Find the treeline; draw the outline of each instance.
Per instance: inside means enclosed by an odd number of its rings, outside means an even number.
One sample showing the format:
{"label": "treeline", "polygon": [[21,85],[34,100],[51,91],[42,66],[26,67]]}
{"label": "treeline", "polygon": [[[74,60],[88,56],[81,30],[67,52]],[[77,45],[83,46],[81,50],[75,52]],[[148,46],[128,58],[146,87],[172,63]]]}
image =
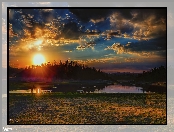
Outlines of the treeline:
{"label": "treeline", "polygon": [[21,69],[11,67],[9,66],[8,70],[9,72],[8,73],[9,77],[15,77],[16,75],[17,74],[24,70],[25,69],[19,68]]}
{"label": "treeline", "polygon": [[37,65],[38,66],[33,65],[25,68],[24,70],[17,74],[16,75],[17,77],[30,78],[34,77],[35,78],[41,78],[62,79],[79,79],[83,80],[94,79],[106,79],[108,78],[107,74],[103,72],[99,69],[97,69],[94,67],[89,67],[78,63],[73,61],[68,61],[68,60],[63,63],[60,61],[58,65],[57,62],[51,63],[50,62],[46,64],[42,64],[41,66]]}
{"label": "treeline", "polygon": [[143,73],[138,75],[136,79],[136,81],[145,81],[152,82],[163,81],[167,81],[167,71],[165,67],[163,66],[161,66],[157,68],[156,67],[148,71],[143,71]]}
{"label": "treeline", "polygon": [[[61,61],[58,63],[54,61],[54,63],[51,63],[49,62],[40,66],[36,65],[38,66],[33,65],[25,68],[26,69],[20,69],[9,67],[9,76],[27,78],[40,78],[59,79],[68,79],[87,80],[98,80],[98,79],[115,81],[120,80],[126,80],[138,82],[144,81],[149,82],[168,81],[166,80],[167,76],[167,71],[165,67],[163,66],[161,66],[157,68],[156,67],[148,71],[143,71],[143,73],[117,73],[110,74],[102,72],[100,69],[96,69],[95,67],[89,67],[82,64],[80,64],[74,61],[68,61],[68,60],[63,63]],[[174,70],[170,70],[172,68],[169,68],[169,71],[171,71],[173,73]]]}
{"label": "treeline", "polygon": [[112,80],[116,81],[117,80],[125,80],[130,81],[135,83],[136,82],[143,82],[141,81],[151,82],[166,81],[167,75],[167,71],[165,67],[163,66],[161,66],[157,68],[156,67],[151,69],[152,70],[146,71],[141,72],[143,73],[117,73],[109,74],[109,76]]}
{"label": "treeline", "polygon": [[122,80],[130,80],[128,81],[132,80],[135,80],[138,76],[138,74],[136,73],[113,73],[108,75],[113,81]]}

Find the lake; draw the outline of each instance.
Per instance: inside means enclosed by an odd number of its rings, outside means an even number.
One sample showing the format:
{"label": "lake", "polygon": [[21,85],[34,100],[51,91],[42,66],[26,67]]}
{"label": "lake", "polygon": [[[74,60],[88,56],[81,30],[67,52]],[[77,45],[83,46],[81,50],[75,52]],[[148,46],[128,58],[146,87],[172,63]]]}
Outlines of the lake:
{"label": "lake", "polygon": [[98,90],[103,93],[103,92],[106,93],[143,93],[143,88],[142,87],[130,86],[115,85],[108,85],[110,86],[105,86],[105,88],[101,90]]}
{"label": "lake", "polygon": [[[89,88],[82,87],[80,88],[76,88],[80,91],[85,91],[97,93],[143,93],[143,89],[142,87],[130,86],[124,86],[120,85],[116,84],[118,85],[112,85],[104,86],[104,84],[101,88],[101,86],[99,87],[95,86],[94,88],[89,90]],[[31,93],[31,89],[27,89],[29,90],[17,90],[9,91],[9,93]],[[51,89],[53,93],[55,89],[54,88],[50,88],[50,91]],[[36,93],[36,90],[34,90],[33,93]],[[73,91],[70,92],[76,92],[77,90]],[[56,90],[59,92],[62,92],[58,90]],[[40,92],[44,92],[42,91],[40,90]],[[58,87],[57,89],[59,89]],[[48,90],[47,92],[49,92]]]}

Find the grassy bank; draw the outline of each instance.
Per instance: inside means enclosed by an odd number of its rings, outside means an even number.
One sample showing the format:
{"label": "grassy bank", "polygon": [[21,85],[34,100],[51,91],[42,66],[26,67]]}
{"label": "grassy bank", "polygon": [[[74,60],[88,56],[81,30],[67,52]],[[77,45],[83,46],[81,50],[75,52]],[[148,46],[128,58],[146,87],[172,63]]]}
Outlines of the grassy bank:
{"label": "grassy bank", "polygon": [[9,94],[9,124],[166,124],[166,94],[136,94],[128,93],[106,94],[102,93],[98,94],[78,94],[69,93],[65,94],[61,93],[52,93],[48,94]]}

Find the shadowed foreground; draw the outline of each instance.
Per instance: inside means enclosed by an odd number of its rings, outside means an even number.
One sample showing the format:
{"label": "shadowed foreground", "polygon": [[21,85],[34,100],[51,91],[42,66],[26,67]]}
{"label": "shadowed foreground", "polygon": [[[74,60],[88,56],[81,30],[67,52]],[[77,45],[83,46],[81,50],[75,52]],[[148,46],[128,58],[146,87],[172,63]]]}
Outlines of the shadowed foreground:
{"label": "shadowed foreground", "polygon": [[166,94],[138,94],[128,93],[120,94],[122,93],[112,94],[106,94],[102,93],[98,94],[81,94],[73,93],[75,94],[70,93],[66,94],[60,93],[36,94],[32,95],[33,94],[16,94],[12,93],[14,94],[9,94],[9,124],[166,124]]}

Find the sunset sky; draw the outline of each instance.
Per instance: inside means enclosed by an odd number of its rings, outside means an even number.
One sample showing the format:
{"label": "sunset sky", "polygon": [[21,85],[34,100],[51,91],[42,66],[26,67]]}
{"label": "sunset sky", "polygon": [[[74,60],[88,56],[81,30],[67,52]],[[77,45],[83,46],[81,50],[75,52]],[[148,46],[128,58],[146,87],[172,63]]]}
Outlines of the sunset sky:
{"label": "sunset sky", "polygon": [[166,66],[166,50],[167,46],[166,39],[166,8],[125,8],[66,8],[25,8],[27,9],[19,8],[11,8],[9,11],[9,22],[9,65],[13,67],[24,67],[31,65],[38,61],[36,57],[38,54],[42,55],[41,59],[45,62],[64,61],[68,60],[76,61],[83,64],[94,67],[99,68],[103,71],[111,73],[116,72],[141,72],[145,70],[149,70],[152,68],[162,66],[160,65]]}

